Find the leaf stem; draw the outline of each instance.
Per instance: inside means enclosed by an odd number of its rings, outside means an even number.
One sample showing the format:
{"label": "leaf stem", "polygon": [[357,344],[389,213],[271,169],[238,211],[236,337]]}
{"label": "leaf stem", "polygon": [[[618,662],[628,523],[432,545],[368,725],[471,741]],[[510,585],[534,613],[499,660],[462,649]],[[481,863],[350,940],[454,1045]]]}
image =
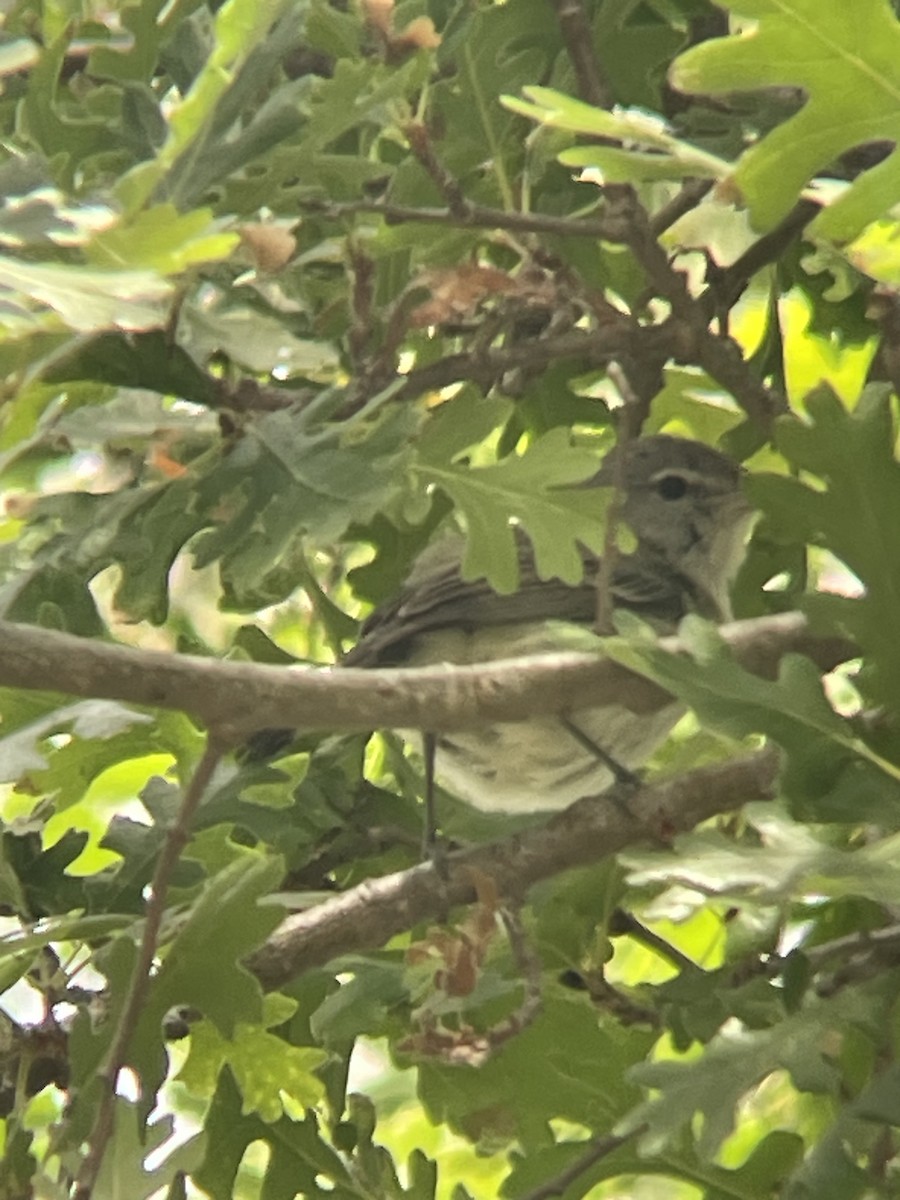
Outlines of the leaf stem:
{"label": "leaf stem", "polygon": [[503,201],[504,210],[511,212],[515,209],[514,195],[508,178],[503,160],[502,153],[478,79],[472,59],[471,42],[467,39],[464,44],[463,52],[471,91],[476,103],[484,132],[491,151],[492,162]]}

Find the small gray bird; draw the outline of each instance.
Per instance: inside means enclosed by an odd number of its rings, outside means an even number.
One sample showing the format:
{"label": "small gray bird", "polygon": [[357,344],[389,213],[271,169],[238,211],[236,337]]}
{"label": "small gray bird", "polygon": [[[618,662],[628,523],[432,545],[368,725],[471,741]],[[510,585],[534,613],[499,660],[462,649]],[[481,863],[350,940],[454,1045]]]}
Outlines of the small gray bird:
{"label": "small gray bird", "polygon": [[[636,613],[661,633],[673,632],[681,618],[692,611],[719,623],[730,618],[729,587],[742,558],[753,515],[740,490],[741,469],[726,456],[698,442],[656,434],[628,444],[617,468],[613,451],[591,483],[610,486],[617,475],[622,487],[622,517],[637,539],[634,551],[617,559],[610,584],[613,608]],[[498,595],[484,580],[466,581],[461,577],[459,541],[451,540],[424,555],[395,599],[375,610],[365,623],[358,643],[341,662],[356,667],[417,666],[436,663],[463,664],[559,650],[559,621],[590,629],[596,619],[598,556],[583,550],[584,578],[576,587],[538,577],[528,540],[519,539],[520,586],[514,594]],[[683,707],[675,701],[652,713],[633,713],[612,694],[608,703],[572,712],[569,717],[548,716],[443,734],[436,738],[436,778],[451,792],[484,811],[514,813],[560,809],[582,797],[602,792],[613,780],[616,767],[630,772],[644,763],[682,715]]]}

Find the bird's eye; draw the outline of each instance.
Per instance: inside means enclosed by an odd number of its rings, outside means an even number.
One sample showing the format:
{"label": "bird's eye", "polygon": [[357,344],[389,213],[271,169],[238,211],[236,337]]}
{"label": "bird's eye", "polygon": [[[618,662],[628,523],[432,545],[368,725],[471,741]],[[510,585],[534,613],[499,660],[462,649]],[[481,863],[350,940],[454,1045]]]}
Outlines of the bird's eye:
{"label": "bird's eye", "polygon": [[657,481],[656,489],[661,498],[665,500],[677,500],[684,497],[688,489],[688,485],[683,476],[676,474],[668,474],[663,476]]}

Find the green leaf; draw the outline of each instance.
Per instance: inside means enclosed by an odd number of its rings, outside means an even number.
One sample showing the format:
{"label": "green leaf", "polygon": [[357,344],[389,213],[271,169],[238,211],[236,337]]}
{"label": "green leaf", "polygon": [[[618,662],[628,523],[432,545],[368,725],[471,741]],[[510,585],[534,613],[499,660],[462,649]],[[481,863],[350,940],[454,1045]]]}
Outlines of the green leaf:
{"label": "green leaf", "polygon": [[[517,1138],[544,1144],[548,1122],[556,1118],[599,1131],[610,1130],[636,1101],[635,1087],[624,1077],[627,1069],[647,1054],[657,1035],[634,1026],[625,1028],[606,1015],[599,1018],[584,996],[545,981],[543,1013],[522,1034],[479,1068],[465,1070],[430,1061],[419,1064],[419,1094],[431,1120],[449,1124],[485,1146],[495,1147]],[[598,1089],[596,1080],[602,1076],[605,1085]],[[536,1062],[542,1063],[540,1072],[533,1069]]]}
{"label": "green leaf", "polygon": [[[502,110],[500,98],[504,93],[517,94],[524,86],[547,76],[561,43],[555,16],[540,0],[519,0],[515,6],[495,5],[459,11],[439,52],[439,61],[455,65],[455,74],[432,85],[434,120],[444,127],[459,131],[442,155],[442,162],[459,178],[471,183],[481,202],[515,208],[512,181],[522,168],[524,127],[517,117]],[[434,196],[433,180],[423,183]]]}
{"label": "green leaf", "polygon": [[[175,1119],[170,1115],[161,1117],[143,1129],[138,1105],[116,1096],[113,1123],[113,1134],[106,1149],[93,1194],[106,1200],[146,1200],[172,1181],[179,1174],[190,1170],[201,1161],[203,1138],[196,1136],[176,1145],[163,1160],[159,1161],[160,1153],[172,1138],[175,1128]],[[152,1155],[157,1161],[151,1169],[145,1164]]]}
{"label": "green leaf", "polygon": [[[167,30],[184,12],[186,5],[180,2],[172,6],[166,4],[164,0],[152,0],[148,3],[136,3],[132,1],[122,5],[122,25],[132,36],[132,42],[113,46],[97,45],[92,49],[89,70],[97,76],[122,80],[137,80],[150,81],[157,62],[159,46]],[[169,8],[168,21],[159,19],[163,8]]]}
{"label": "green leaf", "polygon": [[720,179],[728,175],[730,164],[674,136],[661,118],[638,109],[599,109],[545,87],[527,87],[522,90],[530,102],[504,95],[503,102],[506,107],[543,125],[593,137],[619,140],[640,149],[619,150],[601,146],[581,146],[561,152],[558,159],[565,165],[594,168],[605,182],[617,182],[645,179],[682,178],[686,176]]}
{"label": "green leaf", "polygon": [[108,148],[110,141],[110,128],[118,128],[118,113],[107,111],[100,116],[91,112],[84,104],[72,105],[67,90],[60,86],[60,75],[75,27],[61,20],[59,28],[45,31],[40,57],[27,74],[27,87],[21,105],[21,117],[26,128],[31,149],[37,148],[49,160],[55,158],[58,169],[65,164],[66,169],[58,174],[71,175],[71,159],[82,161]]}
{"label": "green leaf", "polygon": [[321,1136],[315,1115],[311,1113],[302,1121],[293,1121],[284,1116],[270,1126],[254,1114],[242,1114],[241,1095],[230,1072],[225,1070],[221,1074],[206,1123],[207,1149],[205,1160],[193,1174],[194,1181],[215,1200],[233,1200],[238,1169],[248,1146],[257,1139],[268,1145],[270,1151],[264,1195],[271,1200],[293,1200],[298,1192],[312,1200],[358,1200],[359,1193],[347,1168],[341,1158]]}
{"label": "green leaf", "polygon": [[153,271],[145,270],[91,270],[81,267],[26,262],[0,256],[0,287],[13,297],[21,296],[41,309],[53,310],[69,328],[82,333],[113,327],[130,330],[146,329],[164,324],[168,304],[172,296],[172,286]]}
{"label": "green leaf", "polygon": [[380,958],[376,957],[350,956],[344,960],[347,969],[353,971],[353,977],[323,1000],[311,1018],[311,1028],[314,1036],[327,1046],[340,1046],[363,1033],[373,1037],[382,1036],[395,1027],[396,1015],[409,1004],[409,990],[402,964],[391,957]]}
{"label": "green leaf", "polygon": [[512,592],[519,582],[514,522],[519,523],[534,544],[538,573],[544,578],[557,577],[573,585],[583,578],[583,564],[578,543],[600,552],[605,534],[604,517],[606,493],[598,489],[579,489],[572,487],[597,473],[599,463],[594,453],[573,446],[567,429],[552,429],[521,453],[487,466],[469,466],[453,460],[482,438],[497,416],[496,410],[488,417],[477,403],[465,399],[442,406],[420,440],[412,472],[428,485],[439,487],[454,501],[466,526],[467,542],[463,571],[467,578],[485,577],[498,592]]}
{"label": "green leaf", "polygon": [[779,422],[776,437],[779,449],[794,466],[813,475],[825,484],[824,488],[795,484],[789,501],[807,538],[831,551],[852,570],[865,588],[863,595],[851,599],[823,594],[813,598],[811,612],[834,617],[860,645],[868,658],[865,686],[894,707],[900,705],[900,641],[889,634],[900,606],[900,557],[895,524],[886,515],[900,510],[900,465],[895,456],[896,423],[889,395],[882,385],[872,385],[865,390],[855,408],[849,413],[829,389],[820,389],[806,400],[808,419],[786,418]]}
{"label": "green leaf", "polygon": [[[680,626],[680,634],[692,657],[671,654],[644,632],[627,641],[611,640],[604,644],[608,655],[656,681],[689,704],[703,725],[736,738],[763,732],[787,750],[789,756],[782,779],[787,796],[819,813],[826,802],[837,808],[844,804],[847,821],[857,816],[860,789],[873,789],[895,804],[900,795],[900,766],[881,756],[860,737],[851,722],[837,714],[826,699],[818,669],[810,660],[789,654],[780,662],[778,678],[772,682],[741,669],[712,625],[690,616]],[[619,619],[623,630],[629,622]]]}
{"label": "green leaf", "polygon": [[[204,373],[184,350],[170,343],[163,331],[154,330],[128,336],[115,332],[106,332],[79,342],[69,351],[54,358],[44,369],[43,377],[48,384],[84,380],[113,384],[120,387],[147,389],[168,396],[176,396],[202,405],[215,404],[217,398],[216,381]],[[105,419],[99,405],[92,405],[85,419],[97,421],[96,437],[106,436]],[[112,401],[114,413],[130,402],[120,396]],[[205,425],[204,418],[195,414],[184,414],[184,420]],[[141,403],[148,414],[158,407],[141,396]],[[162,427],[167,428],[176,417],[169,411]],[[74,412],[65,419],[74,418]]]}
{"label": "green leaf", "polygon": [[258,985],[240,960],[263,941],[282,918],[277,906],[261,906],[259,901],[281,877],[282,865],[279,860],[250,857],[232,863],[208,882],[170,948],[154,980],[152,1000],[145,1011],[143,1029],[153,1023],[149,1008],[167,1009],[178,1004],[194,1004],[227,1036],[232,1037],[238,1021],[260,1020],[262,997]]}
{"label": "green leaf", "polygon": [[284,6],[284,0],[227,0],[216,13],[214,45],[211,54],[186,95],[171,107],[168,117],[169,133],[155,160],[141,164],[121,180],[118,189],[119,196],[129,216],[143,207],[155,188],[181,157],[187,154],[200,139],[209,123],[214,120],[217,105],[222,101],[241,66],[263,34],[273,25]]}
{"label": "green leaf", "polygon": [[750,897],[764,904],[783,904],[805,892],[830,897],[863,896],[890,907],[898,902],[900,887],[894,868],[900,846],[900,835],[894,834],[847,850],[832,844],[827,835],[819,836],[812,829],[773,810],[771,805],[748,805],[745,818],[758,834],[758,845],[735,841],[714,830],[700,830],[679,839],[675,852],[661,855],[628,851],[621,858],[630,868],[629,881],[633,886],[668,885],[673,879],[705,896],[717,896],[737,901]]}
{"label": "green leaf", "polygon": [[[80,799],[97,775],[117,763],[161,748],[155,734],[153,718],[111,701],[84,701],[57,709],[0,740],[0,779],[11,783],[25,779],[35,793],[50,797],[58,809],[66,808]],[[64,731],[72,735],[58,741],[54,736]]]}
{"label": "green leaf", "polygon": [[333,544],[353,522],[365,522],[402,489],[402,468],[408,454],[407,440],[420,418],[408,407],[398,406],[343,423],[321,423],[308,414],[274,413],[257,420],[240,443],[195,488],[195,505],[205,512],[221,514],[215,528],[194,541],[193,551],[198,567],[220,558],[228,605],[240,609],[254,608],[285,598],[298,584],[296,569],[281,576],[274,570],[282,560],[289,561],[293,545],[305,535],[322,545]]}
{"label": "green leaf", "polygon": [[301,1108],[313,1107],[324,1098],[324,1084],[313,1072],[328,1060],[327,1052],[318,1048],[295,1046],[257,1026],[238,1022],[234,1038],[222,1038],[211,1024],[205,1022],[192,1026],[190,1055],[177,1077],[191,1090],[202,1097],[212,1093],[219,1070],[227,1063],[243,1096],[242,1114],[257,1113],[265,1123],[275,1123],[285,1112],[284,1098],[288,1098]]}
{"label": "green leaf", "polygon": [[239,243],[239,234],[215,228],[209,209],[197,209],[182,215],[171,205],[166,204],[143,210],[131,220],[125,220],[97,235],[86,249],[88,259],[100,267],[113,268],[149,269],[164,275],[180,274],[195,264],[226,258]]}
{"label": "green leaf", "polygon": [[163,1018],[171,1008],[186,1006],[199,1009],[227,1039],[234,1038],[238,1023],[259,1023],[263,1013],[263,997],[258,983],[241,962],[274,929],[282,915],[277,906],[259,904],[260,898],[269,892],[281,876],[284,867],[278,859],[269,859],[253,854],[234,861],[207,882],[167,950],[159,971],[155,974],[129,1048],[129,1061],[140,1077],[149,1103],[163,1079],[161,1033]]}
{"label": "green leaf", "polygon": [[[734,172],[734,181],[746,200],[757,228],[769,229],[787,213],[811,178],[843,153],[869,141],[900,139],[898,100],[900,91],[900,24],[887,0],[857,0],[852,4],[822,4],[818,0],[725,0],[728,7],[756,24],[729,37],[710,40],[689,49],[673,63],[669,79],[684,92],[714,94],[789,85],[804,89],[807,99],[800,111],[743,153]],[[895,202],[900,188],[900,155],[895,148],[883,163],[862,174],[813,223],[810,229],[821,235],[846,242]]]}
{"label": "green leaf", "polygon": [[189,305],[183,312],[181,325],[182,345],[199,363],[224,350],[231,360],[255,372],[274,373],[279,380],[302,376],[318,382],[332,382],[336,379],[339,362],[336,350],[330,343],[318,340],[297,338],[289,332],[282,321],[264,316],[250,307],[232,306],[223,311],[209,311],[208,307]]}
{"label": "green leaf", "polygon": [[830,1131],[819,1140],[806,1160],[794,1174],[784,1192],[785,1200],[856,1200],[870,1192],[870,1179],[868,1173],[861,1168],[851,1155],[846,1139],[847,1131],[839,1127]]}
{"label": "green leaf", "polygon": [[[166,831],[158,806],[153,826],[119,814],[113,817],[100,843],[101,848],[116,853],[122,860],[114,869],[101,872],[86,881],[85,890],[92,907],[98,911],[110,908],[133,913],[141,912],[144,892],[152,877],[156,859],[161,850]],[[185,858],[179,863],[172,880],[173,888],[197,888],[204,881],[204,873],[195,862]],[[174,816],[179,798],[176,789],[172,788],[170,811],[166,816]],[[154,781],[150,781],[140,796],[146,805]]]}
{"label": "green leaf", "polygon": [[267,1123],[277,1120],[284,1110],[281,1093],[300,1106],[312,1108],[324,1097],[324,1084],[311,1073],[328,1059],[326,1052],[318,1048],[290,1046],[273,1034],[247,1026],[238,1026],[237,1035],[227,1051],[227,1058],[244,1098],[243,1112],[256,1111]]}
{"label": "green leaf", "polygon": [[[0,994],[10,988],[32,969],[38,953],[51,944],[65,941],[87,945],[114,935],[131,923],[130,917],[109,913],[90,916],[45,918],[40,933],[8,934],[0,939]],[[26,899],[15,873],[4,856],[0,860],[0,903],[23,915],[29,911]]]}
{"label": "green leaf", "polygon": [[[100,405],[87,405],[64,413],[54,424],[54,428],[65,436],[72,445],[95,447],[100,440],[107,446],[118,448],[159,440],[169,445],[180,439],[212,440],[217,430],[215,417],[210,413],[191,411],[185,406],[174,406],[161,395],[143,392],[139,394],[127,387],[107,403]],[[154,389],[165,393],[165,387]]]}
{"label": "green leaf", "polygon": [[[879,282],[884,283],[895,289],[900,285],[900,238],[896,220],[872,221],[843,251],[854,267]],[[809,264],[806,260],[803,265],[809,270]]]}
{"label": "green leaf", "polygon": [[601,49],[603,69],[611,90],[621,104],[640,105],[650,110],[661,111],[664,105],[663,95],[666,67],[671,59],[685,43],[684,21],[680,4],[635,5],[629,0],[613,0],[602,5],[596,12],[593,23],[594,44]]}
{"label": "green leaf", "polygon": [[630,1079],[658,1093],[638,1106],[619,1127],[620,1132],[647,1126],[643,1140],[650,1152],[658,1152],[700,1113],[704,1120],[697,1147],[703,1157],[711,1156],[734,1129],[737,1108],[746,1094],[775,1070],[789,1070],[798,1089],[835,1094],[840,1084],[840,1074],[835,1064],[827,1059],[825,1050],[858,1004],[856,997],[844,998],[830,1005],[820,1005],[783,1020],[776,1028],[755,1032],[726,1025],[697,1061],[664,1061],[643,1063],[630,1071]]}

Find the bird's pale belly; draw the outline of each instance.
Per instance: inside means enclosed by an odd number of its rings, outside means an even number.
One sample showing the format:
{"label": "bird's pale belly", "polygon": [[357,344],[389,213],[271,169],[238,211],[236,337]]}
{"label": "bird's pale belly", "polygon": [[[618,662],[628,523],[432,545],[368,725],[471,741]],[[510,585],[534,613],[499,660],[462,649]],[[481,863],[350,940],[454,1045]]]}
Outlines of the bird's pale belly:
{"label": "bird's pale belly", "polygon": [[[556,717],[490,726],[474,731],[461,731],[437,739],[436,776],[443,787],[481,810],[514,813],[561,809],[578,799],[604,791],[614,781],[609,767],[587,749]],[[675,703],[652,715],[638,717],[624,709],[611,707],[573,713],[573,722],[596,745],[621,766],[633,771],[643,765],[681,716],[683,709]]]}
{"label": "bird's pale belly", "polygon": [[[640,768],[670,732],[685,710],[676,702],[654,712],[637,714],[615,703],[573,712],[569,720],[602,754],[594,754],[556,715],[491,725],[439,735],[436,745],[435,771],[438,782],[450,792],[483,811],[514,813],[561,809],[583,797],[603,792],[614,780],[603,755],[630,771]],[[456,632],[433,641],[413,656],[410,665],[439,661],[461,664],[558,649],[535,631],[523,639],[521,627],[502,628],[471,635]]]}

